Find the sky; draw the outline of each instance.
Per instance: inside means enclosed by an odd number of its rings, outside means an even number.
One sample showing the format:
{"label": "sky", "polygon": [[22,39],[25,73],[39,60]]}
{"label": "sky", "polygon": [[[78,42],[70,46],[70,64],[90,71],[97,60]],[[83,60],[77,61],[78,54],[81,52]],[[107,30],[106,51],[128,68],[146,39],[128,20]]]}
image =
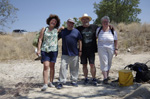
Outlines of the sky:
{"label": "sky", "polygon": [[[61,25],[60,26],[65,22],[63,21],[67,21],[68,18],[72,18],[74,17],[78,18],[82,16],[85,12],[86,13],[93,18],[91,19],[96,19],[97,17],[97,16],[94,12],[94,2],[98,3],[102,0],[10,0],[10,3],[15,7],[19,9],[20,10],[16,12],[18,18],[17,19],[15,22],[15,23],[9,25],[10,28],[5,28],[5,31],[10,32],[11,32],[15,29],[24,29],[30,32],[39,31],[42,27],[46,27],[47,26],[46,21],[50,14],[54,14],[58,15],[61,21]],[[137,17],[141,19],[141,23],[150,23],[150,17],[149,19],[150,13],[150,9],[149,11],[150,5],[149,7],[150,1],[150,0],[140,0],[139,8],[143,11]],[[91,21],[90,23],[92,24],[93,22]]]}

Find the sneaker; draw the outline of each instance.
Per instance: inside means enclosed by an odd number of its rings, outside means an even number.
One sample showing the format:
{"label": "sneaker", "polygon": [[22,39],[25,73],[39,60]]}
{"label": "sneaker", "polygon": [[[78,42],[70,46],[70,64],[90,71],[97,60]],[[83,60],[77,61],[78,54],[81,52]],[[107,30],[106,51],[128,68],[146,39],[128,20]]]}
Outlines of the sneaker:
{"label": "sneaker", "polygon": [[62,89],[63,85],[62,84],[58,84],[56,88],[58,89]]}
{"label": "sneaker", "polygon": [[71,82],[71,85],[77,87],[78,87],[78,84],[75,82]]}
{"label": "sneaker", "polygon": [[93,77],[92,84],[95,86],[97,86],[97,80],[94,78]]}
{"label": "sneaker", "polygon": [[45,91],[48,87],[47,83],[46,85],[45,83],[41,89],[41,91]]}
{"label": "sneaker", "polygon": [[55,87],[55,85],[51,82],[47,85],[50,87]]}
{"label": "sneaker", "polygon": [[85,78],[84,83],[84,85],[87,85],[89,82],[88,78]]}
{"label": "sneaker", "polygon": [[108,84],[108,79],[104,79],[103,82],[104,84]]}

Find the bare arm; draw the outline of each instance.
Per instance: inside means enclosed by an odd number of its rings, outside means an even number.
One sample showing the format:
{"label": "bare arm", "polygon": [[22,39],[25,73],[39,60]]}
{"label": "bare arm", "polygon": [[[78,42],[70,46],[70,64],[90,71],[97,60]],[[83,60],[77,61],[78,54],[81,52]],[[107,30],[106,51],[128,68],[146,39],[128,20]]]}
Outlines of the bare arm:
{"label": "bare arm", "polygon": [[77,41],[79,42],[79,56],[81,56],[82,52],[82,40]]}
{"label": "bare arm", "polygon": [[41,33],[40,31],[40,35],[38,41],[38,46],[37,51],[38,49],[37,54],[39,56],[41,52],[41,48],[43,37],[44,32],[45,28],[42,28]]}
{"label": "bare arm", "polygon": [[115,56],[117,56],[118,46],[118,41],[116,40],[114,40],[114,45],[115,49],[114,54],[115,52]]}
{"label": "bare arm", "polygon": [[63,26],[56,31],[61,32],[62,29],[63,31],[64,27],[65,26]]}

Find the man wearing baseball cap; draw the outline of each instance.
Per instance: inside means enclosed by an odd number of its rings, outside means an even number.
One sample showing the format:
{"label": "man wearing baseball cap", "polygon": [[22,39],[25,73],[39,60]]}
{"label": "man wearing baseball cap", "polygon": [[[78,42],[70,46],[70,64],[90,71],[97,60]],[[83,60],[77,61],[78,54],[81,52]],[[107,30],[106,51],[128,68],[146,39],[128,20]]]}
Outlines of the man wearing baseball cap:
{"label": "man wearing baseball cap", "polygon": [[[59,82],[57,86],[57,89],[61,89],[62,88],[64,83],[66,83],[67,77],[67,71],[69,65],[70,68],[70,76],[71,84],[72,86],[76,86],[76,87],[78,86],[77,82],[78,78],[79,60],[79,56],[81,56],[82,46],[82,40],[81,42],[82,37],[80,32],[76,29],[74,27],[74,23],[75,23],[73,19],[69,18],[67,21],[67,28],[66,28],[59,33],[58,37],[59,39],[62,38],[62,49],[61,64],[59,74]],[[79,42],[79,49],[78,51],[77,45]]]}
{"label": "man wearing baseball cap", "polygon": [[82,22],[82,26],[77,27],[77,28],[80,32],[82,36],[82,51],[81,60],[81,64],[83,64],[83,71],[85,78],[84,83],[85,85],[88,84],[89,81],[88,76],[88,70],[87,65],[89,61],[91,76],[92,74],[92,81],[93,85],[97,86],[95,85],[97,85],[96,75],[95,60],[95,52],[97,52],[96,35],[95,37],[96,33],[96,29],[99,27],[97,25],[91,24],[90,26],[89,22],[93,19],[89,16],[87,15],[89,14],[84,13],[86,14],[82,14],[84,15],[78,19]]}

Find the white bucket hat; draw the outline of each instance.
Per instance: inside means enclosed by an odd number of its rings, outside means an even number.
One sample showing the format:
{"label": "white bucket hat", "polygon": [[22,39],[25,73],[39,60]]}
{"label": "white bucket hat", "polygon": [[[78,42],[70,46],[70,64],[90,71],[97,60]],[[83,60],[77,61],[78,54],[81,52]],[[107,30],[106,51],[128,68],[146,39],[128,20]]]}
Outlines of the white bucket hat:
{"label": "white bucket hat", "polygon": [[89,22],[90,21],[93,19],[89,16],[87,15],[89,14],[84,13],[82,17],[79,18],[80,22],[82,18],[89,18]]}

